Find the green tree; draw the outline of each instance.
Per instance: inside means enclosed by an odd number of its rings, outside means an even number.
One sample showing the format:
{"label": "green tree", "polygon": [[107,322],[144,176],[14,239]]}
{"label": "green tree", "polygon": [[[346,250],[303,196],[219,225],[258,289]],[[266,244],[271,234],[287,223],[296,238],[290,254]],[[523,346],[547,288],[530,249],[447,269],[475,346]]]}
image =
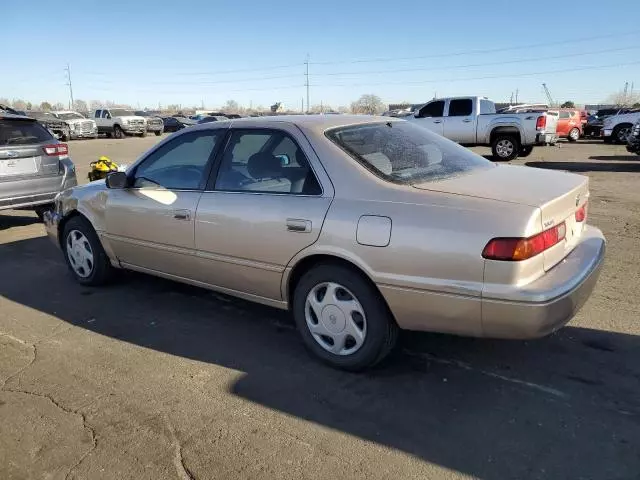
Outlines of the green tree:
{"label": "green tree", "polygon": [[561,108],[575,108],[575,103],[572,101],[565,101],[561,106]]}

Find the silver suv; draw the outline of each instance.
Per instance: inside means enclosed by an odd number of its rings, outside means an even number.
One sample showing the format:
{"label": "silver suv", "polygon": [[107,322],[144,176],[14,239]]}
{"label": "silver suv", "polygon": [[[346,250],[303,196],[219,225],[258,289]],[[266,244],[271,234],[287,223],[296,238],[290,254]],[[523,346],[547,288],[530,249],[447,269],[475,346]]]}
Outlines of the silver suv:
{"label": "silver suv", "polygon": [[52,134],[35,119],[11,113],[0,108],[0,210],[15,208],[35,210],[40,218],[44,211],[52,207],[54,197],[62,190],[77,185],[75,167],[68,155],[68,146],[54,138]]}

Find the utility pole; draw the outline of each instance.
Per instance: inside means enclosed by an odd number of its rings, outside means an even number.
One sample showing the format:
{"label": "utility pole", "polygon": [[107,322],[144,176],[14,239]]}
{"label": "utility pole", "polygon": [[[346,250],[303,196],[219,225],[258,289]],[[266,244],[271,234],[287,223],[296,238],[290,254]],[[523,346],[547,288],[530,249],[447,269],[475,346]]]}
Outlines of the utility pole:
{"label": "utility pole", "polygon": [[309,98],[309,54],[307,54],[306,59],[305,66],[306,64],[306,71],[305,75],[306,79],[305,86],[306,84],[306,96],[307,106],[307,110],[308,112],[310,107]]}
{"label": "utility pole", "polygon": [[304,97],[302,97],[301,100],[301,112],[304,113]]}
{"label": "utility pole", "polygon": [[71,73],[69,64],[67,62],[67,65],[65,69],[67,76],[67,81],[66,86],[67,84],[69,88],[70,98],[70,110],[73,110],[74,106],[74,102],[72,86]]}
{"label": "utility pole", "polygon": [[513,105],[514,94],[515,93],[511,92],[510,103],[509,101],[510,105]]}
{"label": "utility pole", "polygon": [[516,89],[515,97],[515,101],[517,105],[518,104],[519,90],[520,89]]}

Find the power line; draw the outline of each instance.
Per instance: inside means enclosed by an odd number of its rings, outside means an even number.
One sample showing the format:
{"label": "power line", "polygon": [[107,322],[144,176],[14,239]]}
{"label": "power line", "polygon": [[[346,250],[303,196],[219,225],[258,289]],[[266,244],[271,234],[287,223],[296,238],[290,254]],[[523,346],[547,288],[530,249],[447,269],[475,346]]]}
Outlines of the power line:
{"label": "power line", "polygon": [[331,76],[354,75],[377,74],[394,72],[410,72],[437,71],[462,68],[468,68],[522,63],[543,61],[576,57],[615,52],[632,50],[640,48],[634,44],[633,46],[621,47],[601,50],[551,56],[510,60],[505,61],[487,62],[472,64],[466,64],[437,67],[422,68],[400,69],[389,69],[373,71],[347,72],[316,73],[315,76]]}
{"label": "power line", "polygon": [[443,79],[436,79],[408,82],[407,81],[397,82],[366,83],[348,84],[323,84],[311,85],[318,87],[344,87],[367,86],[392,85],[416,85],[432,83],[476,80],[492,79],[513,78],[547,74],[572,72],[577,71],[592,70],[602,68],[608,68],[621,67],[640,64],[640,61],[602,65],[596,65],[555,70],[521,73],[523,74],[506,74],[475,77],[459,77]]}
{"label": "power line", "polygon": [[[304,63],[295,63],[293,64],[273,66],[255,68],[237,69],[229,70],[189,72],[190,71],[180,71],[172,72],[173,75],[180,76],[213,75],[219,75],[233,73],[255,72],[268,71],[297,67],[299,68]],[[98,76],[113,74],[113,71],[105,72],[100,72],[91,71],[82,73],[85,75]],[[129,74],[131,71],[127,71],[122,74]]]}
{"label": "power line", "polygon": [[346,64],[355,63],[368,63],[387,62],[403,60],[410,60],[436,58],[445,58],[455,56],[461,56],[488,53],[493,53],[549,46],[579,43],[608,38],[613,38],[640,33],[640,29],[628,32],[603,35],[586,37],[575,39],[568,39],[560,41],[547,42],[541,43],[517,46],[475,50],[470,50],[447,53],[425,55],[405,57],[386,57],[366,59],[335,61],[312,62],[312,64],[317,65]]}

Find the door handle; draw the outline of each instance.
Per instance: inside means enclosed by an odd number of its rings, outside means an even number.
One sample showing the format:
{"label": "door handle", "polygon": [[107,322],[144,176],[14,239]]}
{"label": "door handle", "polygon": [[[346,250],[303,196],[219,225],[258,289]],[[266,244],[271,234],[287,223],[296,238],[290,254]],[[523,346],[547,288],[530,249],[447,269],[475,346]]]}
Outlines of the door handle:
{"label": "door handle", "polygon": [[442,123],[442,120],[434,120],[433,122],[434,124],[438,124]]}
{"label": "door handle", "polygon": [[173,212],[173,215],[174,219],[180,220],[189,221],[191,217],[191,212],[188,210],[177,210]]}
{"label": "door handle", "polygon": [[464,118],[463,123],[469,123],[473,121],[470,119],[465,119]]}
{"label": "door handle", "polygon": [[292,232],[307,233],[311,232],[312,224],[311,220],[301,219],[294,219],[290,218],[286,220],[287,230]]}

